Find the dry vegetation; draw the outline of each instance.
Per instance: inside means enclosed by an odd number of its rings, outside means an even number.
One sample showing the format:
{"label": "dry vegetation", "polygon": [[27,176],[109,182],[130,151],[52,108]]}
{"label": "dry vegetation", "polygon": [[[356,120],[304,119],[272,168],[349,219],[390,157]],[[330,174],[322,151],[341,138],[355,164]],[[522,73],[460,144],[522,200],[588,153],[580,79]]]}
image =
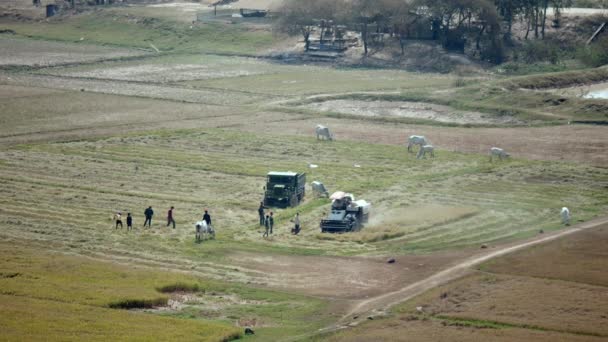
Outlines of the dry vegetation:
{"label": "dry vegetation", "polygon": [[144,56],[146,52],[133,49],[104,47],[96,45],[86,44],[74,44],[43,41],[35,41],[26,39],[9,37],[11,35],[0,35],[0,45],[3,47],[0,51],[0,67],[14,67],[19,66],[42,67],[70,64],[100,62],[98,61],[140,56]]}
{"label": "dry vegetation", "polygon": [[[401,71],[286,64],[232,54],[254,55],[274,44],[268,29],[216,22],[192,25],[160,13],[164,7],[137,7],[127,10],[112,8],[37,23],[0,18],[0,27],[16,31],[15,37],[0,37],[11,48],[0,51],[0,77],[0,225],[0,291],[3,314],[0,322],[9,338],[62,340],[66,335],[96,340],[128,338],[137,339],[227,339],[237,336],[244,326],[255,326],[257,340],[278,340],[310,333],[339,319],[353,304],[419,281],[477,252],[482,244],[494,247],[561,229],[558,208],[569,206],[577,223],[604,214],[608,206],[608,157],[604,128],[584,125],[525,127],[520,125],[558,123],[573,119],[603,120],[605,102],[571,98],[555,104],[556,95],[518,89],[527,84],[542,84],[546,79],[531,78],[494,81],[488,78],[416,73]],[[512,255],[483,266],[484,271],[432,291],[400,307],[394,315],[326,338],[330,340],[487,340],[593,340],[608,337],[605,327],[605,254],[596,248],[606,239],[606,228]],[[330,191],[346,190],[373,203],[372,221],[359,233],[336,235],[320,234],[318,224],[329,208],[329,200],[308,197],[298,208],[276,209],[275,235],[263,240],[256,213],[266,172],[272,170],[308,171],[308,181],[322,180]],[[402,146],[409,134],[426,134],[437,147],[437,158],[419,161]],[[192,224],[209,208],[217,231],[217,239],[195,244]],[[316,111],[328,101],[355,107],[368,106],[361,115]],[[117,211],[134,213],[135,231],[115,230],[111,217]],[[331,143],[317,141],[311,133],[318,122],[329,125],[339,139]],[[487,149],[496,145],[506,148],[515,158],[505,162],[488,163]],[[156,212],[152,229],[142,229],[142,211],[151,204]],[[295,211],[302,212],[303,232],[297,237],[289,233]],[[423,123],[386,115],[402,106]],[[165,227],[165,212],[174,205],[177,230]],[[137,56],[152,43],[163,51],[156,56]],[[126,312],[117,308],[146,307],[145,312]],[[381,101],[383,109],[370,116],[376,102]],[[584,77],[593,78],[598,70],[584,72]],[[397,264],[386,264],[387,257],[395,257]],[[550,262],[567,260],[557,269]],[[546,76],[574,78],[583,74]],[[555,299],[570,296],[558,306]]]}
{"label": "dry vegetation", "polygon": [[604,287],[608,287],[608,275],[605,271],[607,252],[602,246],[608,239],[608,227],[604,226],[595,230],[575,235],[567,239],[563,239],[549,244],[541,245],[486,263],[481,269],[488,272],[512,274],[522,276],[530,276],[547,279],[554,279],[594,285]]}
{"label": "dry vegetation", "polygon": [[608,335],[604,322],[608,319],[605,309],[607,294],[605,267],[606,258],[603,246],[608,240],[608,226],[604,225],[595,229],[581,232],[567,238],[560,239],[493,260],[481,266],[481,271],[432,290],[398,307],[392,315],[322,339],[331,341],[374,340],[382,341],[403,340],[429,341],[434,340],[520,340],[597,341],[604,340]]}

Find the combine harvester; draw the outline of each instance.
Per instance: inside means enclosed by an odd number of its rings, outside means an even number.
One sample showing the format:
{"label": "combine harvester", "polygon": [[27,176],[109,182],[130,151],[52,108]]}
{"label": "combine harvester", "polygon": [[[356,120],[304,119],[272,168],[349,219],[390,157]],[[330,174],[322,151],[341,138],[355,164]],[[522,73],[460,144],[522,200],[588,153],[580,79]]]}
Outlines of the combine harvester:
{"label": "combine harvester", "polygon": [[360,230],[364,224],[368,222],[371,204],[363,200],[359,200],[355,201],[354,196],[351,194],[338,191],[331,195],[330,198],[332,200],[331,211],[327,218],[322,220],[320,224],[321,232],[335,233],[352,232]]}

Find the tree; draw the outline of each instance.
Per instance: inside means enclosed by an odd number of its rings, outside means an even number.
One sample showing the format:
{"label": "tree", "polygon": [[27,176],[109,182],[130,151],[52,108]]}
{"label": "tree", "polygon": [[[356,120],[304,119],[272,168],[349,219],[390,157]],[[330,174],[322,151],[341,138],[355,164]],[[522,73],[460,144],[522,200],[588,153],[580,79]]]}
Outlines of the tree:
{"label": "tree", "polygon": [[419,21],[425,20],[424,15],[420,12],[417,11],[416,7],[408,1],[398,0],[391,3],[387,9],[392,15],[389,20],[392,27],[392,31],[398,37],[402,56],[405,52],[405,40],[410,37],[411,32]]}
{"label": "tree", "polygon": [[556,27],[562,26],[560,25],[561,19],[561,14],[563,10],[563,9],[568,8],[572,6],[573,2],[572,0],[552,0],[552,3],[554,11],[554,22]]}
{"label": "tree", "polygon": [[361,40],[363,43],[363,54],[367,55],[368,51],[369,37],[369,26],[377,21],[382,15],[382,0],[352,0],[350,10],[350,18],[351,22],[358,30],[361,35]]}
{"label": "tree", "polygon": [[523,9],[524,0],[495,0],[494,3],[498,12],[503,19],[507,24],[507,29],[504,36],[505,40],[510,42],[512,34],[512,29],[514,21],[517,20],[518,15],[522,13]]}
{"label": "tree", "polygon": [[280,15],[275,25],[279,31],[292,35],[300,34],[304,40],[305,46],[305,50],[308,51],[310,46],[310,36],[321,19],[328,20],[333,20],[337,17],[338,10],[342,5],[342,0],[309,0],[305,1],[295,0],[287,0],[279,9]]}

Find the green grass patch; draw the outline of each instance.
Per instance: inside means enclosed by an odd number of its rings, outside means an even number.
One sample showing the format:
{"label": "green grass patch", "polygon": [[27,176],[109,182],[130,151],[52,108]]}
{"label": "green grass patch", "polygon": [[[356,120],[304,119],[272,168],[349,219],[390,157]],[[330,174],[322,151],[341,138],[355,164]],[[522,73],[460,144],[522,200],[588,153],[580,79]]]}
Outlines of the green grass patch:
{"label": "green grass patch", "polygon": [[41,39],[76,42],[80,42],[82,37],[84,42],[88,43],[147,49],[152,50],[151,43],[163,52],[202,52],[233,53],[254,55],[258,51],[272,44],[272,36],[270,32],[265,30],[251,30],[244,26],[219,23],[213,23],[191,26],[190,24],[155,18],[135,17],[102,10],[90,13],[38,22],[1,21],[0,27],[15,31],[18,35]]}
{"label": "green grass patch", "polygon": [[[81,257],[44,252],[17,244],[0,243],[0,255],[4,261],[0,267],[0,296],[4,297],[0,305],[5,313],[0,320],[0,324],[9,328],[7,336],[41,336],[48,330],[48,340],[61,340],[63,331],[79,338],[91,335],[95,340],[117,336],[129,336],[133,339],[147,339],[155,333],[161,338],[170,339],[215,341],[232,339],[241,336],[241,328],[233,327],[234,320],[265,322],[268,327],[255,328],[262,339],[288,336],[319,327],[324,323],[324,304],[321,300],[248,287],[244,285],[205,280],[181,273],[165,272],[132,266],[124,266],[91,260]],[[196,302],[182,311],[163,311],[164,317],[112,309],[149,309],[167,304],[167,299],[175,293],[191,293],[200,297],[202,302]],[[38,323],[16,324],[27,313],[38,317]],[[222,310],[206,312],[206,308],[213,301],[225,306]],[[87,309],[90,313],[80,323],[73,324]],[[220,299],[225,296],[237,299],[228,303]],[[165,328],[165,332],[159,333],[157,326]]]}
{"label": "green grass patch", "polygon": [[559,88],[596,83],[604,82],[608,80],[608,67],[562,72],[512,78],[501,83],[511,89],[525,88],[528,89],[536,89]]}
{"label": "green grass patch", "polygon": [[142,341],[157,340],[204,341],[228,341],[237,339],[242,335],[240,330],[223,324],[150,315],[137,314],[121,310],[106,309],[84,305],[16,296],[0,295],[0,308],[3,313],[0,322],[3,328],[2,333],[4,340],[43,340],[47,341],[86,340],[92,341],[125,340],[138,340]]}
{"label": "green grass patch", "polygon": [[258,92],[275,95],[304,95],[368,91],[431,88],[435,89],[448,87],[453,77],[438,74],[426,75],[394,70],[372,70],[352,68],[332,68],[309,66],[277,66],[278,72],[260,75],[247,76],[233,79],[221,79],[209,81],[197,81],[187,82],[187,84],[196,87],[209,87],[233,90],[249,90],[254,89]]}

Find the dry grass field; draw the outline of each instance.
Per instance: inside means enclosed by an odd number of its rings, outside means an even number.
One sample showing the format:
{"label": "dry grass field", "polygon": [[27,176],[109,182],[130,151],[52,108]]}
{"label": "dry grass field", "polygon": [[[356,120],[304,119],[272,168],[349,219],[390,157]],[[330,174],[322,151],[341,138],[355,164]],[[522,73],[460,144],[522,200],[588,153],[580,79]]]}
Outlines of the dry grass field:
{"label": "dry grass field", "polygon": [[480,271],[427,292],[396,308],[393,315],[369,322],[323,339],[331,341],[376,340],[380,341],[401,340],[427,341],[446,340],[472,341],[481,340],[518,340],[599,341],[608,338],[606,305],[607,293],[605,268],[606,264],[605,245],[608,240],[608,224],[594,229],[579,232],[571,236],[536,246],[487,262],[479,267]]}
{"label": "dry grass field", "polygon": [[0,52],[0,66],[4,67],[11,66],[22,66],[43,67],[69,64],[98,62],[104,60],[118,59],[145,55],[146,52],[133,49],[119,48],[113,48],[87,44],[76,44],[42,41],[36,41],[25,39],[15,38],[5,35],[0,36],[0,44],[3,48]]}
{"label": "dry grass field", "polygon": [[[468,259],[518,243],[563,231],[558,209],[569,206],[574,224],[603,216],[608,208],[608,142],[605,127],[563,123],[573,118],[597,119],[602,113],[567,114],[567,109],[551,110],[548,105],[526,109],[529,93],[516,89],[506,112],[495,110],[509,90],[490,75],[465,78],[466,87],[455,87],[456,75],[284,63],[263,54],[278,43],[267,26],[209,22],[194,24],[179,17],[192,6],[155,6],[110,7],[43,21],[15,20],[9,16],[0,18],[0,28],[16,32],[0,39],[0,81],[0,257],[1,326],[7,327],[7,339],[229,340],[240,336],[248,340],[273,341],[294,339],[351,340],[488,340],[591,341],[605,339],[605,254],[598,247],[606,238],[606,228],[587,231],[488,262],[467,276],[434,289],[395,308],[385,317],[330,335],[312,336],[337,322],[359,304],[412,286]],[[263,239],[256,210],[263,193],[266,172],[274,170],[307,171],[307,181],[320,180],[332,191],[344,190],[372,203],[371,221],[360,233],[320,234],[319,223],[331,207],[328,199],[314,197],[309,186],[304,202],[296,208],[275,208],[275,233]],[[404,141],[409,134],[425,134],[437,148],[437,157],[419,160],[405,150]],[[195,244],[193,224],[209,209],[217,232],[216,239]],[[115,229],[112,217],[117,211],[134,214],[134,230]],[[327,124],[337,136],[336,142],[317,141],[312,131],[318,123]],[[505,162],[488,162],[487,150],[500,145],[513,155]],[[152,228],[142,229],[143,210],[150,205],[155,211]],[[290,234],[294,213],[301,212],[303,230],[298,236]],[[166,226],[166,210],[175,205],[176,230]],[[596,102],[573,98],[572,104],[595,106]],[[246,326],[255,328],[256,336],[241,336]]]}
{"label": "dry grass field", "polygon": [[517,275],[576,282],[604,287],[608,286],[608,275],[605,271],[607,251],[602,246],[608,239],[608,227],[604,226],[597,229],[580,234],[575,235],[570,238],[556,241],[550,244],[541,245],[489,262],[482,266],[481,270],[493,273]]}

